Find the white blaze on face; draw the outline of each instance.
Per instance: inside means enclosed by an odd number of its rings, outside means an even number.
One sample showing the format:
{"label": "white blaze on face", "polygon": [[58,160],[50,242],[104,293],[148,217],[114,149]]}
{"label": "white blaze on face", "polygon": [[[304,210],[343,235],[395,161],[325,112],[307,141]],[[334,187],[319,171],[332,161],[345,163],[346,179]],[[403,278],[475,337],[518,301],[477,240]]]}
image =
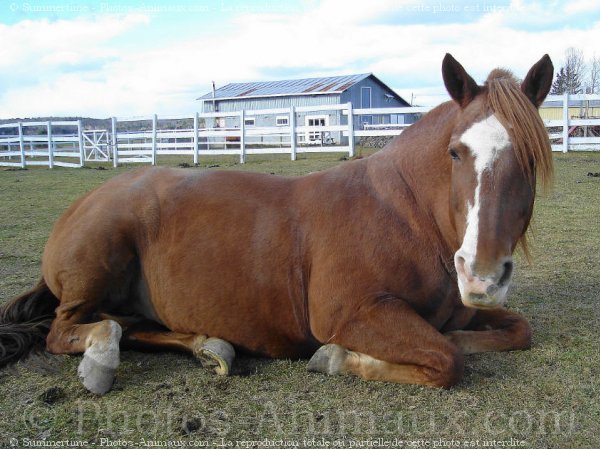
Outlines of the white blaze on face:
{"label": "white blaze on face", "polygon": [[[510,146],[510,139],[507,131],[494,114],[482,120],[475,123],[463,133],[459,140],[463,144],[469,148],[474,160],[476,180],[473,203],[467,202],[467,223],[465,235],[461,247],[457,253],[464,258],[468,267],[475,260],[479,230],[480,200],[480,195],[482,176],[485,171],[491,169],[500,153]],[[463,294],[463,285],[459,277],[459,288]]]}

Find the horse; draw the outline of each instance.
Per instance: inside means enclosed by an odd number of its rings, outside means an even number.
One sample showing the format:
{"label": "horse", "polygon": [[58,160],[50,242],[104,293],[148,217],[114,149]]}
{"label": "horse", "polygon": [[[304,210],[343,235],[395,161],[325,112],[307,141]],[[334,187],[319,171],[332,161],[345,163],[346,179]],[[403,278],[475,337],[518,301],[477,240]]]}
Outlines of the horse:
{"label": "horse", "polygon": [[466,354],[527,349],[531,344],[531,328],[526,318],[504,307],[514,269],[513,254],[519,243],[527,253],[526,233],[533,211],[537,182],[548,187],[553,173],[551,147],[538,109],[550,89],[554,68],[547,54],[534,64],[520,83],[509,70],[493,69],[483,85],[478,85],[459,62],[447,53],[442,62],[442,78],[451,99],[430,111],[378,153],[298,178],[234,171],[197,172],[166,167],[137,169],[115,177],[73,203],[55,224],[42,255],[42,278],[34,288],[5,304],[0,312],[0,365],[8,365],[43,347],[52,354],[84,354],[77,370],[86,389],[100,395],[110,391],[123,349],[174,350],[190,353],[219,375],[229,374],[236,351],[274,358],[309,358],[307,370],[330,375],[357,375],[363,379],[449,388],[462,379]]}

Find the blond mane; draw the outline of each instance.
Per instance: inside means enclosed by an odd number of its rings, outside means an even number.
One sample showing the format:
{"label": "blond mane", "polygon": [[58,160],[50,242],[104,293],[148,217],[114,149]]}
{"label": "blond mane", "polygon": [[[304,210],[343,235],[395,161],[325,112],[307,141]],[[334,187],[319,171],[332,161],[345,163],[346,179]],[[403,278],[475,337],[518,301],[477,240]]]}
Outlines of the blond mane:
{"label": "blond mane", "polygon": [[[511,72],[503,69],[497,69],[491,72],[486,82],[488,106],[507,130],[513,144],[514,153],[522,171],[526,176],[535,191],[536,179],[546,191],[551,185],[553,177],[553,163],[551,147],[547,132],[542,120],[536,108],[521,90],[518,82]],[[525,232],[520,239],[519,243],[527,259],[530,260],[530,255]]]}
{"label": "blond mane", "polygon": [[543,122],[536,108],[521,90],[518,82],[511,72],[503,69],[497,69],[491,72],[485,84],[487,88],[487,98],[489,107],[509,133],[517,160],[521,168],[534,188],[536,178],[545,189],[552,185],[553,174],[553,162],[550,142]]}

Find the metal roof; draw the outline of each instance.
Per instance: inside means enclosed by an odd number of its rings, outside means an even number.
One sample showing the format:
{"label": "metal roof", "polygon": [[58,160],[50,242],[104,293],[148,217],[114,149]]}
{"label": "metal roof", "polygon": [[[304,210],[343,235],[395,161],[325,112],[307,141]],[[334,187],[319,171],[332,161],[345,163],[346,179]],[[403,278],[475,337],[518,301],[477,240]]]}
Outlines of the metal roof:
{"label": "metal roof", "polygon": [[[243,98],[271,97],[276,96],[305,95],[311,95],[341,93],[355,84],[372,75],[371,73],[362,74],[339,76],[274,81],[238,83],[231,83],[219,88],[215,90],[215,99],[221,100]],[[209,100],[213,99],[213,93],[210,92],[196,99],[200,100]]]}

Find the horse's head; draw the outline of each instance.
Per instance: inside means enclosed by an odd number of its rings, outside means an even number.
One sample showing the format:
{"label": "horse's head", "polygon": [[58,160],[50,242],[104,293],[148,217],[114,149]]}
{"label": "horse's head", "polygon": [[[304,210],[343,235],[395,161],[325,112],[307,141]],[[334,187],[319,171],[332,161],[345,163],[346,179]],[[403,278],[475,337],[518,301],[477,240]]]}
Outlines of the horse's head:
{"label": "horse's head", "polygon": [[553,65],[547,54],[531,68],[525,79],[520,85],[508,71],[497,69],[491,72],[484,86],[479,86],[451,55],[447,54],[443,62],[443,78],[450,96],[461,108],[450,140],[447,156],[452,163],[451,216],[461,245],[454,257],[462,303],[469,307],[491,308],[503,305],[513,272],[512,253],[520,241],[526,251],[525,235],[533,210],[536,180],[548,181],[552,173],[552,158],[548,136],[537,110],[550,89],[553,76]]}

